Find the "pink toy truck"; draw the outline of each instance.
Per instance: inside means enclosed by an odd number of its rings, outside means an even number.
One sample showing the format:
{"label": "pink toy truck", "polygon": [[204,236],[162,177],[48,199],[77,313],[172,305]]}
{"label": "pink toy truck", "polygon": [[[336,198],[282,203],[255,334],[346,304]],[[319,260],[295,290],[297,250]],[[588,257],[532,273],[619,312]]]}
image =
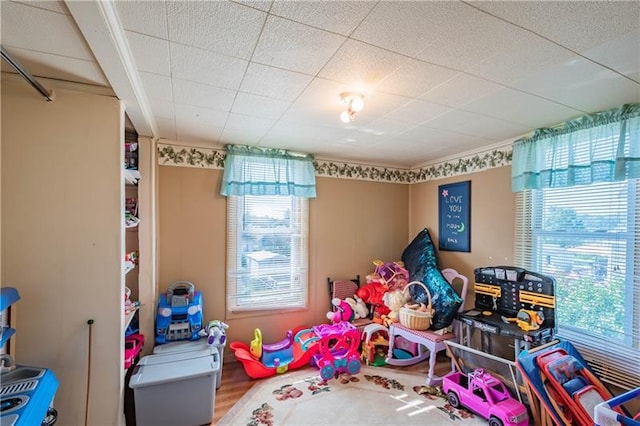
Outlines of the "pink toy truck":
{"label": "pink toy truck", "polygon": [[463,406],[488,420],[489,426],[528,426],[528,413],[526,407],[512,397],[502,382],[481,369],[477,369],[468,375],[458,372],[443,377],[442,388],[452,406],[457,408]]}

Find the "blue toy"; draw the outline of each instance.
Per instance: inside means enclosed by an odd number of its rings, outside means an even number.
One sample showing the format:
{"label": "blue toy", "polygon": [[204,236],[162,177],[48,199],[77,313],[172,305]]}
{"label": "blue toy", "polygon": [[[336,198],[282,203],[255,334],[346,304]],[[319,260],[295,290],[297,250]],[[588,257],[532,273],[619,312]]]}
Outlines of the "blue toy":
{"label": "blue toy", "polygon": [[208,344],[224,345],[226,341],[226,331],[229,326],[222,321],[218,320],[211,320],[207,324],[198,334],[202,337],[207,337]]}
{"label": "blue toy", "polygon": [[201,293],[195,290],[194,286],[191,282],[179,281],[170,286],[165,294],[161,294],[159,298],[157,315],[156,320],[156,344],[163,344],[170,341],[185,340],[198,340],[200,337],[199,333],[203,326],[202,310],[202,300]]}

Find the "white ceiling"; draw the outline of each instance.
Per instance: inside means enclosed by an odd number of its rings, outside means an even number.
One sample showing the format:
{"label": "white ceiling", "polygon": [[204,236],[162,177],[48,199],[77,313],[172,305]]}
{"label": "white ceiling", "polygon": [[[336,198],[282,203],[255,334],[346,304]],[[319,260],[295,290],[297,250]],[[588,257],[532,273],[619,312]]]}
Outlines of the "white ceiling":
{"label": "white ceiling", "polygon": [[[551,126],[579,115],[613,108],[625,103],[640,102],[640,2],[544,1],[513,2],[401,1],[121,1],[117,2],[73,1],[1,1],[1,45],[35,76],[109,87],[126,103],[127,113],[138,133],[189,145],[217,148],[229,143],[288,149],[312,153],[321,158],[409,168],[503,144],[540,127]],[[365,106],[352,123],[344,124],[338,119],[343,108],[338,95],[348,90],[364,93]],[[2,71],[13,71],[3,62]]]}

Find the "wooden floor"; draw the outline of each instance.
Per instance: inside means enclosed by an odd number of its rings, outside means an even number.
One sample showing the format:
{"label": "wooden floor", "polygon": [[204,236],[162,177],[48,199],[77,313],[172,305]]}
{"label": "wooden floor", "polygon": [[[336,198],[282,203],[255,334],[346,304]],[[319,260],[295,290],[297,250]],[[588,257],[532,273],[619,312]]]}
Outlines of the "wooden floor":
{"label": "wooden floor", "polygon": [[[215,425],[227,412],[252,386],[261,380],[250,379],[246,374],[241,364],[233,359],[224,364],[222,372],[222,383],[216,392],[214,418],[212,424]],[[422,375],[426,378],[428,370],[428,360],[411,366],[404,367],[388,366],[379,368],[390,368],[399,370],[416,372],[416,374]],[[450,371],[451,366],[450,359],[442,353],[438,355],[438,363],[436,369],[436,375],[443,375]],[[225,358],[234,358],[225,356]],[[313,367],[307,367],[311,370]]]}

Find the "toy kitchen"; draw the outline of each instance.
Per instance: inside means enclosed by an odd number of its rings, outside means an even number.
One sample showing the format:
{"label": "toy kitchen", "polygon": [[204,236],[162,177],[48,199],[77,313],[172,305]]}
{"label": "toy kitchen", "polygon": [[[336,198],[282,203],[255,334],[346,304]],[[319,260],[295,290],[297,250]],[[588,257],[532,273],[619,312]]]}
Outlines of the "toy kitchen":
{"label": "toy kitchen", "polygon": [[13,356],[13,346],[10,339],[17,332],[14,325],[15,319],[15,312],[12,306],[21,299],[18,290],[12,287],[2,287],[0,292],[1,329],[0,354],[0,425],[5,426],[51,426],[57,421],[57,413],[52,404],[59,383],[52,371],[44,367],[16,365]]}

